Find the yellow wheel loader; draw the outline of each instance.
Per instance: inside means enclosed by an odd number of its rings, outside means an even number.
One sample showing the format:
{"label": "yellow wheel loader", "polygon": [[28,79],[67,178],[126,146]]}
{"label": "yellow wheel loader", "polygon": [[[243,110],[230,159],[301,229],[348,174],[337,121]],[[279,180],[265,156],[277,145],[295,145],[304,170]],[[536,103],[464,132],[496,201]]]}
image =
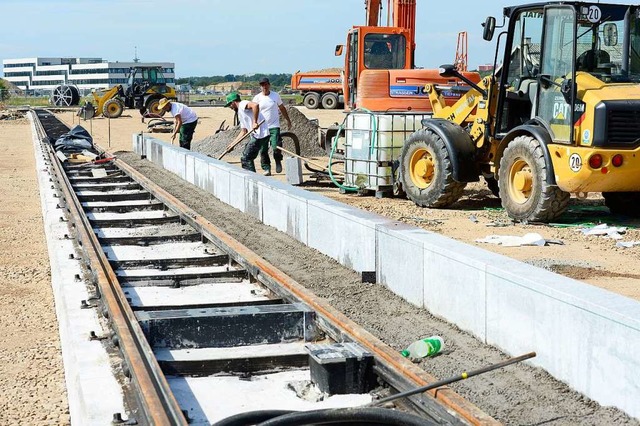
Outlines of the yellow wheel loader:
{"label": "yellow wheel loader", "polygon": [[117,85],[98,94],[95,90],[92,94],[96,104],[94,108],[96,115],[102,115],[109,118],[117,118],[121,116],[125,108],[131,108],[138,109],[143,116],[147,113],[161,117],[165,112],[158,109],[158,102],[165,97],[171,100],[177,100],[175,89],[167,85],[160,67],[154,66],[138,66],[131,68],[128,78],[127,86]]}
{"label": "yellow wheel loader", "polygon": [[[443,77],[459,78],[472,87],[453,106],[446,106],[439,88],[428,85],[424,88],[433,106],[433,117],[423,120],[423,128],[410,136],[404,145],[400,160],[399,180],[410,200],[423,207],[446,207],[459,199],[466,184],[478,180],[481,175],[501,199],[502,205],[510,217],[518,221],[547,222],[559,217],[567,207],[571,193],[602,192],[610,212],[640,217],[640,6],[573,2],[546,2],[504,8],[504,21],[496,49],[496,63],[502,43],[504,52],[501,65],[494,74],[475,84],[450,65],[441,66],[440,73]],[[491,41],[496,27],[496,18],[490,17],[485,21],[483,39]]]}

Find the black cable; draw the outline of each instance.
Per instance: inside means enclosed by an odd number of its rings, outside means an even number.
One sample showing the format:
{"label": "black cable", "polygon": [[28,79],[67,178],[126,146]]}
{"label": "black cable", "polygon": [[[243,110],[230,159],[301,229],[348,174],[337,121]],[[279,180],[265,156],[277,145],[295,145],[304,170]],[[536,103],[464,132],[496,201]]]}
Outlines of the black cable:
{"label": "black cable", "polygon": [[260,423],[259,426],[297,426],[308,425],[347,424],[351,425],[358,424],[399,426],[426,426],[437,425],[433,421],[407,413],[388,409],[378,408],[374,408],[352,407],[354,408],[331,409],[317,410],[291,413]]}
{"label": "black cable", "polygon": [[246,426],[253,425],[291,413],[295,413],[295,411],[289,410],[256,410],[258,411],[253,411],[242,413],[228,417],[220,421],[213,424],[212,426]]}

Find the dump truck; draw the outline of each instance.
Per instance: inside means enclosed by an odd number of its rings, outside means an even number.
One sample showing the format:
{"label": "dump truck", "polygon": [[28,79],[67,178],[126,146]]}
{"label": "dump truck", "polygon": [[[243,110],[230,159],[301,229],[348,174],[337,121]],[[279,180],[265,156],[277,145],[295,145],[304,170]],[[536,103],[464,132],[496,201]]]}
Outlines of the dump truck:
{"label": "dump truck", "polygon": [[302,72],[298,71],[292,75],[291,82],[291,89],[301,91],[303,95],[303,105],[310,109],[315,109],[321,107],[325,109],[335,109],[343,106],[344,102],[342,87],[342,77],[340,72],[328,73],[330,72]]}

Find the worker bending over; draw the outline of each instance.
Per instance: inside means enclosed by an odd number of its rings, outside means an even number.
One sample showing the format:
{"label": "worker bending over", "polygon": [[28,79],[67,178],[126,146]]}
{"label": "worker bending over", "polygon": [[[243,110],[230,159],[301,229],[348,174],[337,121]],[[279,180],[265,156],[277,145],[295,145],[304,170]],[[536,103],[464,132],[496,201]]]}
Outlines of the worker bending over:
{"label": "worker bending over", "polygon": [[169,111],[175,120],[174,130],[171,138],[172,144],[179,131],[180,135],[179,143],[181,148],[190,149],[193,136],[198,121],[198,117],[194,110],[183,104],[173,101],[171,101],[166,98],[162,98],[159,102],[158,106],[159,110],[166,112]]}
{"label": "worker bending over", "polygon": [[233,109],[237,113],[241,129],[240,133],[230,145],[233,146],[245,136],[249,132],[251,132],[251,139],[244,148],[241,159],[242,168],[256,172],[254,161],[258,154],[261,153],[261,162],[266,176],[270,176],[270,161],[268,153],[269,135],[267,124],[258,104],[254,102],[246,101],[242,101],[238,93],[232,92],[225,97],[227,102],[225,106]]}

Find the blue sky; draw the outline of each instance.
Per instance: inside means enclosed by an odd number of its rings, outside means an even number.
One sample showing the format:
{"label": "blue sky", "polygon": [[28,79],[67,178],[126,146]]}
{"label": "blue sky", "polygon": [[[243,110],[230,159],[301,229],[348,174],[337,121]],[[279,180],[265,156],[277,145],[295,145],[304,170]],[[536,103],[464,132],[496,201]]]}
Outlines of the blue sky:
{"label": "blue sky", "polygon": [[[135,46],[141,61],[175,61],[177,77],[264,73],[291,73],[297,70],[308,70],[342,66],[342,59],[333,55],[335,45],[345,43],[347,30],[354,25],[364,25],[364,0],[191,0],[177,1],[159,0],[0,0],[1,21],[0,30],[0,59],[41,56],[98,57],[113,61],[132,60]],[[469,63],[471,68],[493,61],[495,42],[488,43],[481,39],[481,23],[488,14],[496,16],[500,24],[503,6],[513,4],[504,0],[458,0],[454,2],[438,2],[430,0],[417,0],[417,37],[416,66],[431,68],[454,61],[457,32],[466,30],[469,34]]]}

